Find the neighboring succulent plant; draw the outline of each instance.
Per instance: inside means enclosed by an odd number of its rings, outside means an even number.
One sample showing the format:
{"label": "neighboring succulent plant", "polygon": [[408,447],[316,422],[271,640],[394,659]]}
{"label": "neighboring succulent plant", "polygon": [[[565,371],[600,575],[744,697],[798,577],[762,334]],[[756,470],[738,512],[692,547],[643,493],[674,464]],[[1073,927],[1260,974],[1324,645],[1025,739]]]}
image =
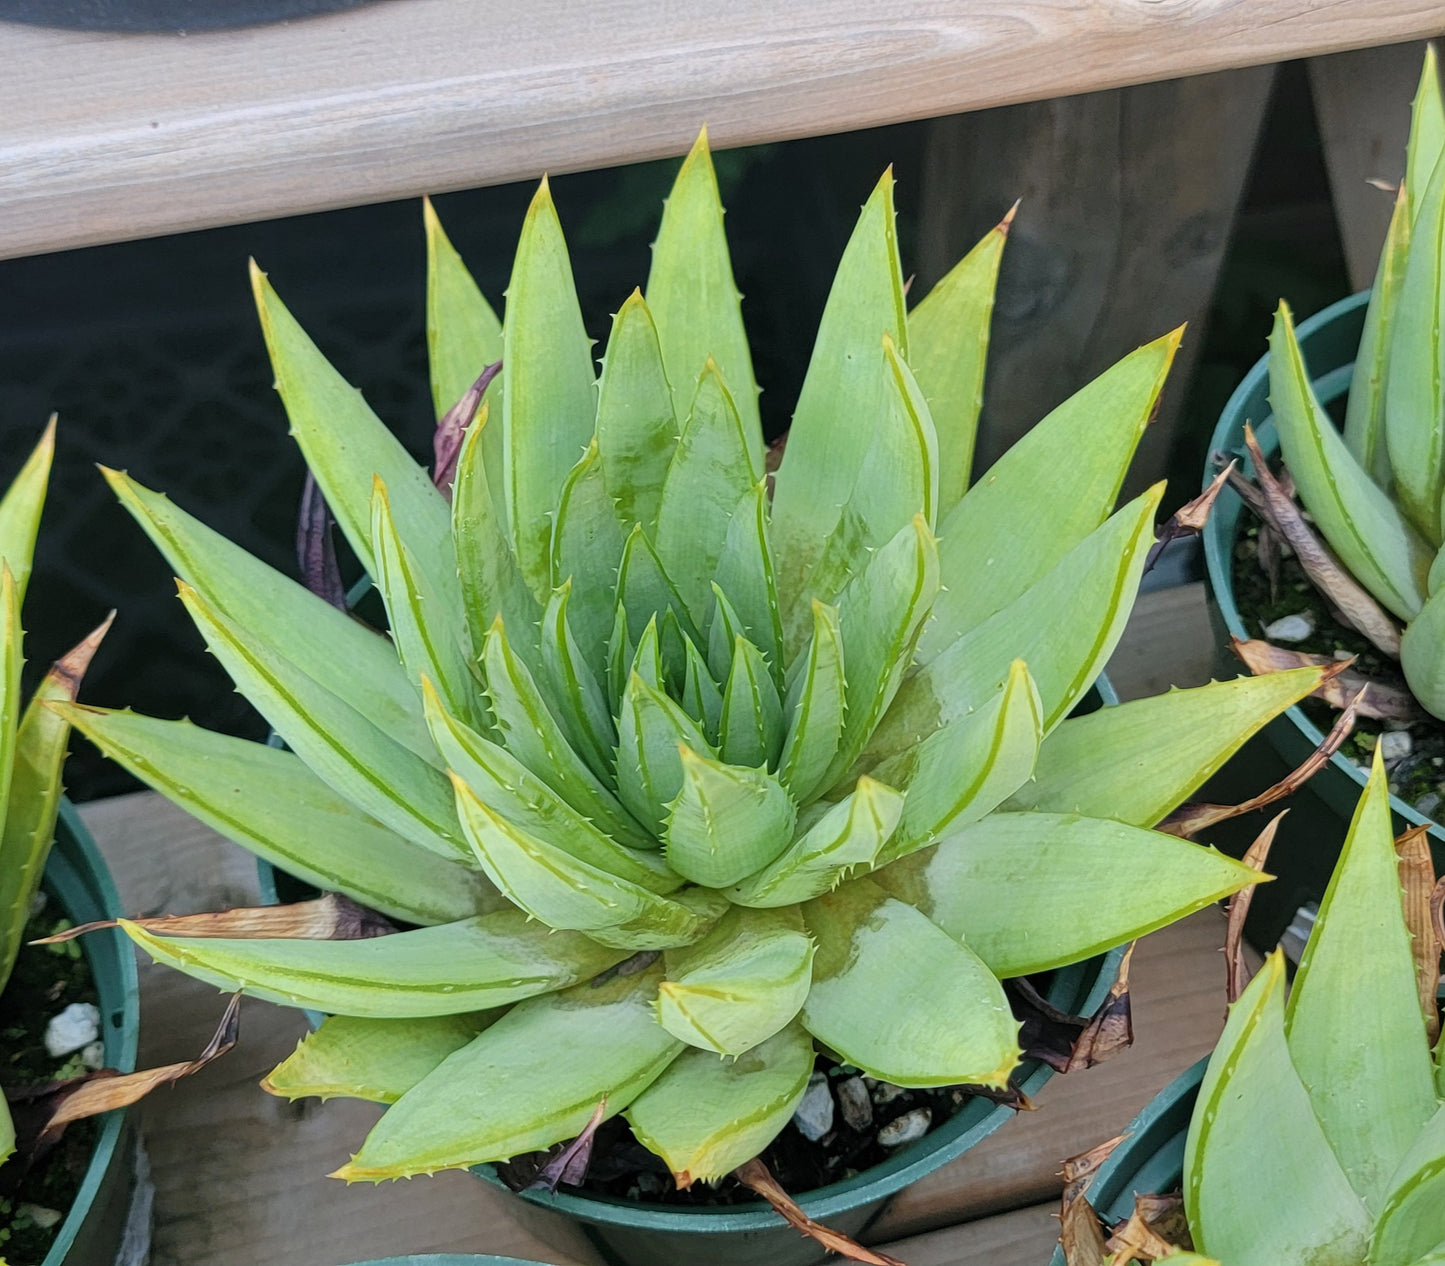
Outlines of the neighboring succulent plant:
{"label": "neighboring succulent plant", "polygon": [[[1432,1054],[1430,1030],[1438,1027],[1440,944],[1428,910],[1432,875],[1422,835],[1414,833],[1423,870],[1402,892],[1402,874],[1412,870],[1407,847],[1395,847],[1384,763],[1378,754],[1286,1003],[1284,954],[1276,950],[1233,1006],[1198,1093],[1186,1143],[1183,1194],[1193,1249],[1223,1266],[1434,1266],[1445,1261],[1445,1080],[1438,1045]],[[1158,1247],[1141,1258],[1176,1262]],[[1097,1254],[1074,1255],[1074,1262],[1099,1261]]]}
{"label": "neighboring succulent plant", "polygon": [[[218,986],[332,1014],[268,1080],[278,1095],[344,1094],[393,1103],[341,1177],[374,1180],[504,1159],[578,1135],[603,1099],[684,1183],[721,1176],[763,1149],[791,1117],[820,1049],[890,1083],[1004,1085],[1021,1052],[1001,980],[1094,956],[1253,882],[1257,873],[1212,850],[1150,829],[1261,724],[1320,684],[1319,669],[1205,686],[1067,720],[1118,642],[1146,561],[1160,487],[1110,513],[1177,346],[1177,332],[1137,350],[1050,415],[970,490],[967,486],[1003,223],[906,316],[888,174],[869,198],[838,270],[771,495],[751,364],[705,137],[683,165],[663,217],[648,284],[617,312],[598,381],[547,183],[530,206],[499,323],[428,209],[430,343],[440,490],[312,345],[258,271],[253,282],[281,396],[314,477],[385,603],[390,640],[263,564],[120,473],[107,477],[180,575],[180,596],[213,651],[290,752],[130,713],[64,709],[100,748],[200,818],[288,872],[420,928],[364,940],[306,940],[290,932],[194,938],[123,925],[152,956]],[[504,368],[489,385],[474,380],[506,347]]]}
{"label": "neighboring succulent plant", "polygon": [[[22,650],[21,610],[32,569],[34,548],[54,451],[54,421],[0,500],[0,992],[12,973],[51,847],[63,789],[61,778],[70,729],[68,721],[44,706],[47,702],[71,700],[106,629],[104,625],[53,666],[25,705],[21,688]],[[4,1098],[0,1094],[0,1161],[12,1154],[16,1138]]]}
{"label": "neighboring succulent plant", "polygon": [[1281,302],[1270,341],[1270,398],[1281,449],[1304,506],[1344,566],[1381,607],[1406,624],[1403,636],[1364,594],[1335,598],[1336,607],[1357,612],[1350,621],[1389,655],[1399,659],[1407,684],[1423,708],[1445,720],[1445,520],[1445,239],[1445,115],[1434,48],[1429,48],[1414,105],[1406,166],[1374,284],[1351,383],[1343,434],[1316,400],[1287,305]]}

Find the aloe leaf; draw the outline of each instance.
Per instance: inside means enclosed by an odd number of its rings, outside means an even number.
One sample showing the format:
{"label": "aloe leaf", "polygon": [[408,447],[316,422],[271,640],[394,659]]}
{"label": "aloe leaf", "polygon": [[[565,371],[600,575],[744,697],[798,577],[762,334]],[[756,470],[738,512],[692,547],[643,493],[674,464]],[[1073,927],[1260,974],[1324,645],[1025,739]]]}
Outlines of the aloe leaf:
{"label": "aloe leaf", "polygon": [[711,607],[710,587],[728,535],[729,523],[738,504],[763,478],[763,469],[753,458],[737,407],[715,363],[709,358],[702,371],[692,403],[667,472],[658,513],[656,545],[659,558],[695,622],[702,626]]}
{"label": "aloe leaf", "polygon": [[871,868],[896,828],[905,807],[903,794],[866,776],[859,778],[854,791],[836,804],[827,806],[773,863],[726,892],[729,899],[740,905],[754,907],[779,907],[806,901],[830,891],[861,866]]}
{"label": "aloe leaf", "polygon": [[786,1126],[806,1090],[814,1061],[813,1043],[801,1025],[791,1025],[735,1060],[720,1060],[705,1050],[684,1051],[632,1104],[626,1115],[639,1142],[664,1160],[681,1189],[697,1181],[713,1182],[759,1154]]}
{"label": "aloe leaf", "polygon": [[[1124,507],[1082,541],[1022,595],[913,673],[904,683],[870,742],[862,763],[867,768],[963,716],[993,694],[1005,680],[1012,660],[1025,660],[1040,694],[1046,733],[1063,720],[1103,668],[1121,636],[1131,610],[1153,535],[1153,519],[1163,487],[1161,483]],[[1067,640],[1056,636],[1060,626],[1072,630]]]}
{"label": "aloe leaf", "polygon": [[607,671],[606,675],[609,703],[614,716],[620,715],[620,703],[630,675],[635,657],[635,645],[630,636],[625,607],[619,599],[614,612],[614,622],[608,645]]}
{"label": "aloe leaf", "polygon": [[19,597],[8,560],[0,558],[0,811],[5,811],[7,818],[19,728],[22,714],[21,675],[23,663]]}
{"label": "aloe leaf", "polygon": [[521,911],[508,910],[453,923],[362,940],[238,939],[155,936],[129,920],[120,920],[121,929],[153,958],[226,991],[239,991],[280,1004],[377,1019],[422,1017],[478,1011],[565,988],[587,980],[625,958],[628,952],[603,946],[580,934],[553,930],[529,920]]}
{"label": "aloe leaf", "polygon": [[[1441,434],[1445,421],[1445,343],[1440,332],[1445,313],[1445,163],[1438,163],[1428,184],[1418,192],[1418,203],[1398,297],[1391,345],[1385,408],[1385,432],[1397,499],[1416,528],[1437,547],[1442,541],[1441,498],[1445,482],[1445,441]],[[1373,536],[1368,542],[1378,552],[1394,542],[1382,544]],[[1337,546],[1350,570],[1356,570],[1353,561]],[[1301,482],[1301,492],[1312,511],[1313,506]],[[1320,522],[1332,544],[1328,521]],[[1368,576],[1359,577],[1374,591]],[[1390,559],[1377,560],[1382,569]]]}
{"label": "aloe leaf", "polygon": [[683,774],[681,790],[667,813],[665,839],[667,866],[686,879],[715,889],[739,882],[773,861],[789,842],[796,817],[796,808],[784,787],[763,768],[746,768],[711,760],[684,746],[678,751]]}
{"label": "aloe leaf", "polygon": [[839,620],[847,672],[846,705],[843,736],[825,781],[835,782],[862,751],[895,698],[913,659],[913,649],[939,588],[937,544],[921,513],[870,559],[866,568],[839,597]]}
{"label": "aloe leaf", "polygon": [[49,854],[62,792],[62,773],[70,731],[69,720],[51,705],[73,701],[93,656],[110,625],[110,618],[54,665],[38,685],[16,729],[8,792],[8,810],[0,814],[0,987],[10,976]]}
{"label": "aloe leaf", "polygon": [[774,563],[768,537],[768,501],[766,484],[760,481],[734,508],[715,573],[716,584],[729,598],[749,640],[761,650],[767,659],[776,682],[781,685],[783,672],[782,629]]}
{"label": "aloe leaf", "polygon": [[588,1123],[600,1101],[606,1100],[605,1115],[616,1115],[657,1079],[683,1046],[657,1024],[650,1007],[661,973],[656,969],[523,1002],[440,1065],[387,1111],[351,1162],[334,1175],[350,1181],[374,1181],[504,1160],[576,1136]]}
{"label": "aloe leaf", "polygon": [[288,1099],[345,1097],[390,1104],[434,1070],[449,1055],[467,1044],[503,1013],[494,1011],[394,1019],[331,1016],[299,1042],[295,1051],[271,1071],[260,1085],[269,1093]]}
{"label": "aloe leaf", "polygon": [[1379,487],[1389,489],[1392,477],[1387,446],[1385,412],[1386,388],[1399,294],[1410,244],[1410,202],[1408,190],[1402,186],[1396,200],[1374,282],[1356,358],[1347,405],[1343,434],[1347,448]]}
{"label": "aloe leaf", "polygon": [[380,477],[387,485],[399,531],[427,575],[428,584],[454,609],[459,602],[456,562],[451,539],[449,506],[430,478],[355,391],[330,364],[287,309],[253,261],[251,272],[253,290],[276,381],[294,435],[346,538],[369,574],[377,574],[371,535],[371,503],[373,478]]}
{"label": "aloe leaf", "polygon": [[1377,1220],[1371,1244],[1370,1261],[1385,1266],[1431,1260],[1431,1251],[1445,1247],[1445,1164],[1445,1111],[1438,1108],[1414,1140],[1387,1183],[1385,1199]]}
{"label": "aloe leaf", "polygon": [[978,419],[982,407],[984,376],[997,274],[1013,211],[942,278],[907,316],[910,362],[927,402],[937,433],[939,482],[938,515],[947,514],[968,489]]}
{"label": "aloe leaf", "polygon": [[1322,669],[1309,667],[1251,677],[1243,677],[1136,700],[1063,721],[1041,746],[1032,781],[1021,786],[1002,806],[1009,810],[1036,810],[1112,818],[1141,828],[1157,824],[1209,778],[1251,736],[1282,711],[1310,694],[1322,681]]}
{"label": "aloe leaf", "polygon": [[670,608],[662,613],[659,640],[659,650],[663,688],[674,697],[680,695],[685,681],[687,660],[687,647],[693,643],[684,629],[676,610]]}
{"label": "aloe leaf", "polygon": [[[666,893],[681,885],[654,850],[631,849],[600,829],[506,751],[449,714],[429,682],[424,682],[426,715],[438,747],[450,771],[464,783],[473,797],[515,826],[546,841],[576,859],[655,892]],[[467,821],[460,801],[458,814]]]}
{"label": "aloe leaf", "polygon": [[1019,1059],[1018,1028],[1001,985],[974,953],[920,914],[865,878],[856,880],[803,906],[804,921],[817,940],[812,987],[802,1012],[803,1025],[824,1045],[867,1074],[899,1086],[927,1086],[966,1083],[1003,1087]]}
{"label": "aloe leaf", "polygon": [[[688,399],[676,411],[654,318],[640,292],[635,290],[615,315],[602,366],[596,417],[596,439],[604,483],[620,530],[640,523],[648,533],[655,533],[663,488],[678,437],[678,417],[687,417]],[[690,385],[707,354],[683,378]]]}
{"label": "aloe leaf", "polygon": [[200,594],[181,581],[177,586],[182,601],[210,649],[249,700],[316,775],[366,813],[411,840],[452,860],[468,855],[444,776],[299,668],[213,608]]}
{"label": "aloe leaf", "polygon": [[648,685],[657,690],[665,689],[663,682],[664,674],[660,637],[658,632],[656,616],[650,618],[640,637],[633,657],[632,672],[636,674]]}
{"label": "aloe leaf", "polygon": [[361,624],[185,513],[163,496],[136,483],[123,473],[101,468],[112,490],[180,577],[228,620],[286,648],[287,657],[308,675],[418,757],[434,762],[435,754],[418,712],[416,690],[387,639]]}
{"label": "aloe leaf", "polygon": [[684,601],[652,542],[638,524],[628,536],[623,548],[618,572],[617,587],[618,605],[626,610],[628,634],[635,646],[649,620],[669,610],[675,612],[686,635],[697,643],[701,638]]}
{"label": "aloe leaf", "polygon": [[590,932],[627,928],[627,948],[650,949],[681,943],[700,935],[716,916],[661,896],[657,892],[586,861],[500,816],[456,775],[452,777],[464,829],[490,879],[513,903],[550,928]]}
{"label": "aloe leaf", "polygon": [[708,632],[706,653],[708,665],[717,681],[726,682],[731,672],[732,659],[739,639],[748,640],[744,624],[724,591],[715,582],[712,586],[714,605]]}
{"label": "aloe leaf", "polygon": [[623,554],[624,534],[614,510],[612,494],[605,486],[598,439],[594,439],[569,475],[562,492],[553,527],[552,570],[554,585],[572,582],[576,600],[572,610],[586,662],[600,666],[604,662],[618,588],[618,566]]}
{"label": "aloe leaf", "polygon": [[[1424,599],[1424,587],[1433,551],[1353,457],[1340,434],[1316,400],[1295,334],[1290,309],[1281,303],[1270,340],[1270,400],[1283,454],[1312,518],[1349,571],[1383,604],[1405,620],[1417,613]],[[1399,463],[1405,456],[1390,439],[1390,461],[1397,474],[1397,493],[1404,493]],[[1403,327],[1409,318],[1402,295],[1397,317]]]}
{"label": "aloe leaf", "polygon": [[711,744],[716,742],[720,726],[722,709],[722,696],[701,653],[688,639],[685,644],[685,672],[682,698],[683,710],[690,716],[700,721],[705,735]]}
{"label": "aloe leaf", "polygon": [[732,907],[706,936],[687,948],[669,950],[666,955],[666,978],[658,989],[657,1016],[663,1027],[690,1045],[725,1055],[738,1056],[780,1031],[797,1015],[809,991],[814,948],[796,909],[754,910]]}
{"label": "aloe leaf", "polygon": [[780,591],[794,602],[813,596],[809,580],[864,468],[877,424],[886,406],[890,378],[878,354],[881,334],[889,334],[905,362],[908,357],[906,315],[894,220],[892,169],[883,175],[863,209],[835,275],[789,433],[787,452],[776,477],[773,511],[773,542],[779,566]]}
{"label": "aloe leaf", "polygon": [[14,1154],[16,1142],[15,1127],[7,1104],[0,1098],[0,1163]]}
{"label": "aloe leaf", "polygon": [[33,564],[34,547],[47,490],[49,474],[53,459],[56,421],[53,415],[40,440],[0,499],[0,559],[9,567],[15,586],[17,607],[22,607]]}
{"label": "aloe leaf", "polygon": [[[1292,1064],[1284,1035],[1284,959],[1277,950],[1231,1009],[1224,1030],[1212,1056],[1198,1096],[1186,1144],[1183,1194],[1197,1250],[1234,1266],[1316,1266],[1320,1263],[1358,1263],[1365,1260],[1371,1219],[1339,1164]],[[1266,1156],[1290,1156],[1288,1167],[1260,1164]]]}
{"label": "aloe leaf", "polygon": [[424,676],[432,678],[454,712],[475,726],[487,723],[480,696],[481,683],[471,664],[469,631],[458,607],[446,607],[441,596],[431,589],[425,575],[397,533],[385,484],[378,477],[374,486],[372,536],[377,569],[373,576],[385,604],[392,640],[409,675],[418,680]]}
{"label": "aloe leaf", "polygon": [[593,434],[597,402],[591,348],[582,319],[565,241],[545,177],[526,214],[509,285],[504,320],[504,382],[502,439],[508,522],[520,569],[538,603],[544,602],[552,587],[550,560],[551,517],[570,470]]}
{"label": "aloe leaf", "polygon": [[522,637],[521,653],[530,652],[528,631],[536,626],[539,616],[538,601],[526,583],[509,540],[504,508],[496,503],[502,483],[499,464],[488,466],[493,459],[486,434],[500,434],[500,421],[482,417],[467,431],[458,461],[457,475],[452,490],[452,530],[463,603],[475,658],[480,656],[487,631],[499,616]]}
{"label": "aloe leaf", "polygon": [[[568,615],[573,584],[569,579],[553,592],[542,618],[541,631],[543,672],[552,698],[557,701],[573,747],[581,754],[596,775],[606,784],[614,778],[612,759],[616,744],[616,732],[607,697],[590,664],[573,636]],[[605,668],[605,660],[600,657],[594,662],[598,668]]]}
{"label": "aloe leaf", "polygon": [[[1023,595],[1110,516],[1132,457],[1155,409],[1182,335],[1182,328],[1135,350],[1057,407],[1010,448],[941,521],[938,531],[942,590],[934,608],[934,618],[920,640],[918,658],[924,663]],[[1028,540],[1029,549],[1018,549],[1020,540]]]}
{"label": "aloe leaf", "polygon": [[963,940],[1001,978],[1020,976],[1077,962],[1150,932],[1260,880],[1259,872],[1215,850],[1174,837],[1109,820],[1061,814],[1021,813],[990,814],[930,849],[917,852],[874,873],[874,882],[919,910],[950,935]]}
{"label": "aloe leaf", "polygon": [[722,708],[719,729],[719,746],[723,759],[734,765],[756,767],[775,765],[783,737],[782,705],[763,654],[746,638],[739,636],[735,641],[731,666],[722,696]]}
{"label": "aloe leaf", "polygon": [[582,814],[593,819],[603,830],[625,842],[649,847],[651,841],[567,741],[564,732],[537,687],[530,671],[513,651],[504,626],[498,621],[489,631],[484,644],[483,662],[492,710],[508,752]]}
{"label": "aloe leaf", "polygon": [[[1002,690],[975,712],[938,730],[910,753],[904,811],[896,833],[880,859],[883,863],[925,846],[986,816],[1031,777],[1042,737],[1042,716],[1038,693],[1023,661],[1015,660]],[[895,782],[887,762],[877,770],[879,777]]]}
{"label": "aloe leaf", "polygon": [[322,781],[293,753],[199,728],[189,722],[161,720],[133,713],[76,705],[58,710],[108,757],[211,828],[297,878],[328,891],[338,891],[371,908],[405,921],[427,925],[450,922],[504,907],[505,902],[481,873],[411,842],[366,815]]}
{"label": "aloe leaf", "polygon": [[1412,106],[1412,116],[1407,147],[1405,186],[1412,199],[1415,217],[1419,215],[1420,199],[1445,152],[1445,103],[1442,98],[1437,55],[1433,44],[1426,44],[1421,76]]}
{"label": "aloe leaf", "polygon": [[1445,642],[1445,587],[1437,589],[1425,602],[1417,616],[1407,624],[1401,638],[1400,661],[1410,691],[1421,705],[1434,716],[1445,715],[1445,661],[1440,652]]}
{"label": "aloe leaf", "polygon": [[1436,1108],[1431,1061],[1416,985],[1410,935],[1404,919],[1384,764],[1378,755],[1299,966],[1285,1019],[1290,1055],[1323,1130],[1353,1186],[1370,1209],[1378,1214],[1385,1200],[1390,1176]]}
{"label": "aloe leaf", "polygon": [[646,294],[656,323],[678,419],[688,416],[699,373],[710,356],[733,389],[753,465],[762,468],[763,444],[751,358],[723,225],[724,214],[704,127],[678,173],[665,207],[653,253]]}
{"label": "aloe leaf", "polygon": [[685,714],[677,704],[634,672],[630,677],[621,703],[617,768],[619,797],[637,819],[660,836],[668,807],[682,789],[683,773],[679,745],[685,745],[701,756],[717,755],[696,722]]}
{"label": "aloe leaf", "polygon": [[784,707],[787,728],[779,763],[779,777],[800,803],[806,803],[818,792],[837,751],[842,737],[846,703],[842,637],[837,609],[815,599],[812,605],[813,633],[806,655],[797,659]]}

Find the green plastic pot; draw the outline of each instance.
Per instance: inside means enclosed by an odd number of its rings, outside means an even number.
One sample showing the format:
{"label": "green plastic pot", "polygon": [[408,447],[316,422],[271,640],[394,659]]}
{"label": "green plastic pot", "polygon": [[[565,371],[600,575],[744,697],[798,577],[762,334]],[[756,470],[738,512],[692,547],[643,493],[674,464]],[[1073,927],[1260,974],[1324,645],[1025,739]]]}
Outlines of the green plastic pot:
{"label": "green plastic pot", "polygon": [[[586,1227],[592,1239],[620,1266],[814,1266],[829,1256],[816,1242],[802,1237],[762,1200],[721,1208],[686,1208],[559,1191],[519,1193],[530,1205]],[[816,1189],[797,1198],[806,1215],[847,1235],[859,1235],[882,1210],[891,1196],[973,1148],[1016,1114],[1010,1109],[976,1097],[944,1124],[875,1167],[845,1181]],[[1102,1004],[1117,974],[1123,948],[1052,972],[1043,991],[1051,1005],[1071,1014],[1090,1015]],[[317,891],[258,859],[259,886],[265,902],[305,900]],[[1054,1074],[1047,1065],[1033,1059],[1021,1065],[1017,1081],[1024,1093],[1034,1098]],[[1112,684],[1102,674],[1075,711],[1083,713],[1120,702]],[[478,1165],[473,1172],[493,1186],[509,1191],[490,1165]],[[324,1017],[308,1011],[313,1027]],[[535,1229],[546,1236],[546,1216]]]}
{"label": "green plastic pot", "polygon": [[541,1266],[541,1264],[508,1257],[481,1256],[458,1254],[421,1254],[358,1263],[354,1266]]}
{"label": "green plastic pot", "polygon": [[[1345,755],[1339,753],[1288,802],[1291,811],[1271,851],[1269,867],[1277,881],[1257,888],[1251,909],[1251,940],[1271,947],[1300,906],[1323,895],[1367,775]],[[1299,325],[1297,333],[1316,393],[1323,406],[1340,405],[1347,396],[1369,296],[1366,291],[1334,304]],[[1325,736],[1297,705],[1268,724],[1216,781],[1211,799],[1243,798],[1304,761]],[[1211,614],[1222,675],[1235,676],[1242,667],[1227,649],[1229,636],[1245,639],[1261,637],[1259,629],[1247,629],[1235,602],[1232,567],[1243,501],[1228,487],[1220,494],[1203,534]],[[1212,438],[1211,453],[1239,458],[1246,473],[1254,471],[1243,446],[1244,424],[1251,424],[1267,457],[1279,449],[1268,400],[1269,355],[1255,364],[1227,403]],[[1428,825],[1437,863],[1445,860],[1445,830],[1398,797],[1390,798],[1398,832],[1411,825]],[[1212,460],[1203,477],[1207,485],[1215,473]]]}
{"label": "green plastic pot", "polygon": [[[1136,1194],[1163,1194],[1181,1189],[1186,1140],[1195,1102],[1208,1062],[1207,1056],[1182,1074],[1151,1101],[1129,1127],[1124,1141],[1117,1147],[1097,1173],[1086,1194],[1092,1206],[1109,1224],[1125,1219],[1132,1213]],[[1066,1266],[1061,1246],[1054,1251],[1051,1266]]]}
{"label": "green plastic pot", "polygon": [[[102,1118],[98,1139],[75,1199],[42,1266],[96,1266],[114,1261],[126,1229],[135,1193],[135,1139],[133,1121],[125,1111],[115,1111]],[[74,924],[117,918],[124,914],[107,868],[90,836],[69,802],[63,802],[43,882],[46,892]],[[135,1069],[139,1029],[138,986],[134,952],[119,930],[108,930],[81,939],[97,990],[106,1066],[126,1073]]]}

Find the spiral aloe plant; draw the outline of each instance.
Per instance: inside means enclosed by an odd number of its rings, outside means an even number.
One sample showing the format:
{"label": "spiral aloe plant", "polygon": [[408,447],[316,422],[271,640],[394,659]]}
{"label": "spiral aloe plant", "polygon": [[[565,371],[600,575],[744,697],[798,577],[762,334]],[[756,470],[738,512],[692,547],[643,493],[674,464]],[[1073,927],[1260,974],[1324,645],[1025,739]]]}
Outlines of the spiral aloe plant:
{"label": "spiral aloe plant", "polygon": [[686,1183],[722,1176],[763,1148],[789,1120],[820,1051],[900,1086],[1006,1082],[1020,1057],[1019,1030],[999,981],[1096,955],[1252,882],[1257,874],[1215,851],[1150,829],[1259,725],[1319,684],[1319,670],[1211,685],[1066,720],[1107,660],[1127,617],[1152,539],[1157,487],[1113,513],[1125,469],[1156,404],[1178,333],[1139,349],[1061,406],[970,489],[967,484],[1004,222],[907,313],[887,173],[867,201],[837,272],[775,483],[770,487],[753,374],[705,137],[685,160],[664,213],[647,286],[620,306],[597,377],[559,221],[545,181],[526,215],[502,321],[493,315],[427,206],[431,380],[441,424],[435,482],[329,365],[257,271],[253,283],[281,397],[312,473],[385,603],[389,638],[271,569],[119,472],[109,481],[179,574],[180,597],[210,648],[290,749],[259,746],[176,722],[90,708],[63,710],[103,750],[198,817],[293,874],[416,927],[366,940],[180,936],[124,925],[152,956],[217,985],[332,1015],[267,1081],[278,1095],[356,1095],[392,1105],[339,1176],[370,1181],[504,1159],[578,1135],[602,1100]]}
{"label": "spiral aloe plant", "polygon": [[[1441,519],[1445,492],[1445,168],[1445,115],[1434,47],[1429,47],[1413,109],[1406,164],[1370,299],[1341,432],[1316,399],[1287,304],[1281,303],[1271,337],[1270,394],[1281,449],[1304,505],[1345,568],[1383,610],[1371,609],[1369,597],[1330,596],[1356,627],[1400,663],[1407,683],[1418,702],[1437,718],[1445,719],[1445,529]],[[1402,636],[1393,621],[1405,623]]]}

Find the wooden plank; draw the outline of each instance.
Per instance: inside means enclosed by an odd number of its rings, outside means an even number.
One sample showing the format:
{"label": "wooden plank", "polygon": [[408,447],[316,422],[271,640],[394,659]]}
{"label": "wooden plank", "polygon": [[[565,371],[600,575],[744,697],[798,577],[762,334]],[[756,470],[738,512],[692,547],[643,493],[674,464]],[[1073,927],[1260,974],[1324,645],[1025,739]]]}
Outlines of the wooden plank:
{"label": "wooden plank", "polygon": [[1207,683],[1213,676],[1231,677],[1243,674],[1242,665],[1228,674],[1216,670],[1216,649],[1203,582],[1143,594],[1137,602],[1125,632],[1107,666],[1108,676],[1122,698],[1129,699],[1162,693],[1172,686],[1189,687]]}
{"label": "wooden plank", "polygon": [[1057,1203],[1047,1203],[1016,1210],[944,1230],[912,1237],[883,1246],[885,1251],[912,1266],[1046,1266],[1058,1238]]}
{"label": "wooden plank", "polygon": [[1156,419],[1131,469],[1125,495],[1133,496],[1166,474],[1178,420],[1274,77],[1273,65],[1032,103],[930,123],[922,211],[920,282],[932,284],[1019,198],[1001,271],[975,470],[980,473],[1061,400],[1134,348],[1186,322],[1189,328]]}
{"label": "wooden plank", "polygon": [[867,6],[739,0],[720,13],[708,0],[604,0],[581,9],[569,0],[504,5],[500,0],[395,0],[294,24],[185,36],[76,34],[8,24],[1,29],[0,255],[24,254],[308,211],[678,154],[705,120],[722,147],[838,131],[1427,36],[1442,25],[1436,0],[1170,0],[887,0]]}

